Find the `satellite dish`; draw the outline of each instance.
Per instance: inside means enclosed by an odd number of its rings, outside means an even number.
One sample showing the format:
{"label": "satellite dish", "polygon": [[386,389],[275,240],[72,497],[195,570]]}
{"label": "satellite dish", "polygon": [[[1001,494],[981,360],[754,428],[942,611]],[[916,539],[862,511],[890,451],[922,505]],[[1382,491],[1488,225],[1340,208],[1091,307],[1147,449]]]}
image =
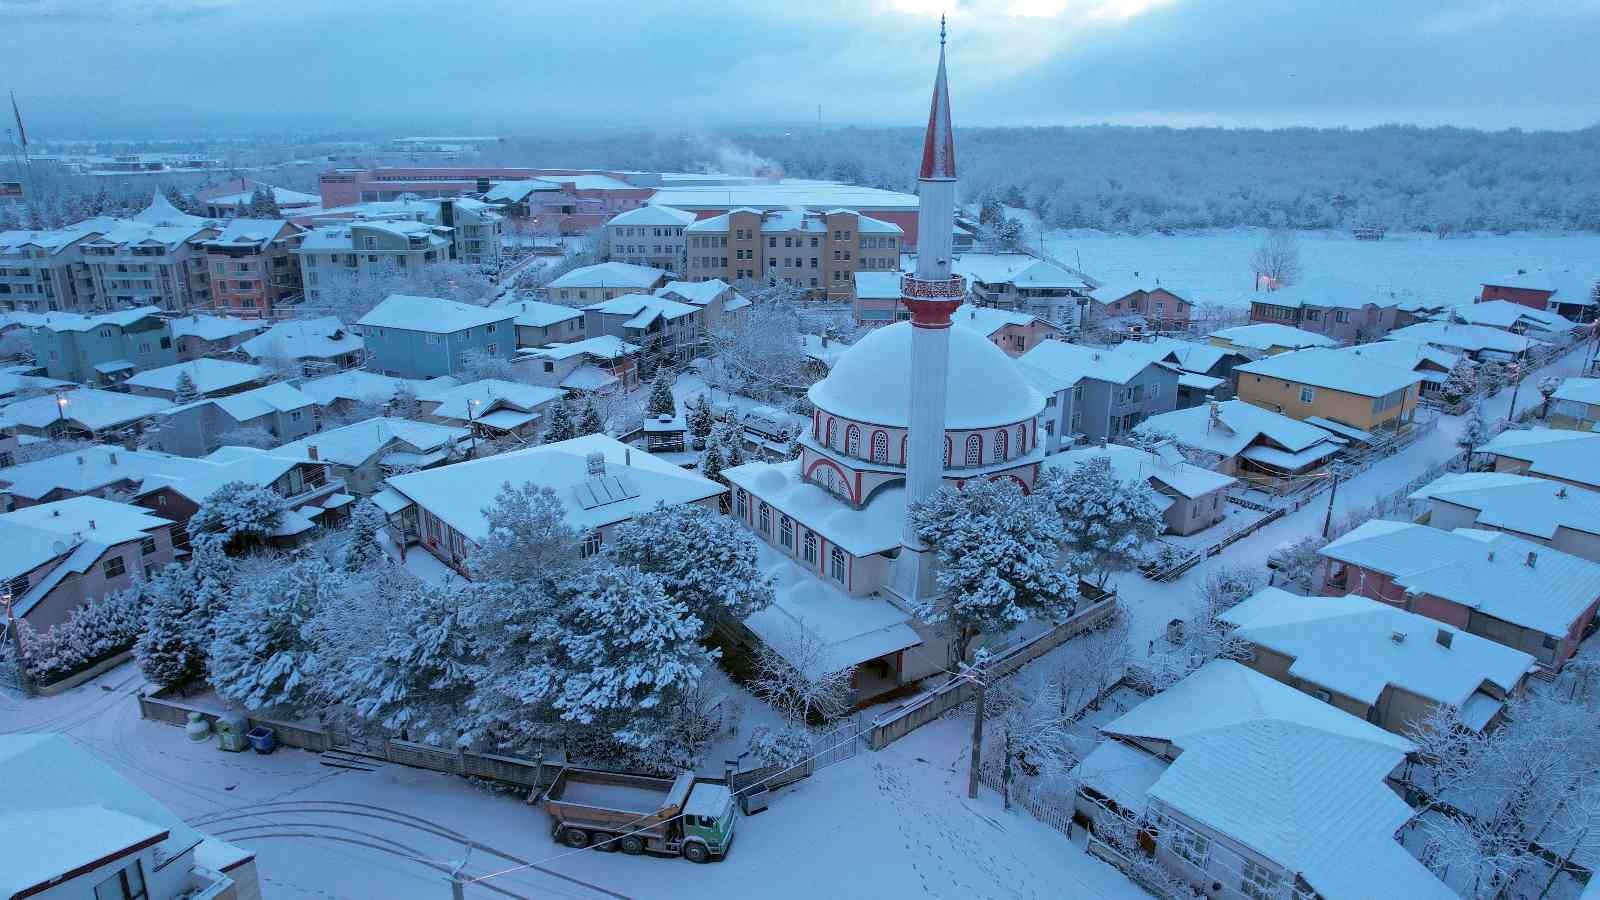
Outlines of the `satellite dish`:
{"label": "satellite dish", "polygon": [[52,549],[54,553],[59,554],[66,552],[69,547],[62,541],[57,540],[52,543]]}

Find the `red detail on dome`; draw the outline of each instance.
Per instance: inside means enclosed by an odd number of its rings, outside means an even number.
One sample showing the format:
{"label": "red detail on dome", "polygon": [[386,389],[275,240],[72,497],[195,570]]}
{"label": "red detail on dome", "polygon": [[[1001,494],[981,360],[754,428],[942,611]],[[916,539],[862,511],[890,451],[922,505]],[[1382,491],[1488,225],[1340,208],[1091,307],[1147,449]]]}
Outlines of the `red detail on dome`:
{"label": "red detail on dome", "polygon": [[943,46],[941,41],[940,57],[932,96],[919,176],[920,179],[956,178],[955,152]]}

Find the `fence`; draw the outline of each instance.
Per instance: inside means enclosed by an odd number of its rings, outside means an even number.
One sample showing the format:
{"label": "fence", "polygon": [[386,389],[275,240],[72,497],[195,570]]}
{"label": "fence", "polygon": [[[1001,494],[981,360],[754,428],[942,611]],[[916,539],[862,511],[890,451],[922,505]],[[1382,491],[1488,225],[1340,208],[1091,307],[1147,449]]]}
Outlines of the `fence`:
{"label": "fence", "polygon": [[[954,680],[927,692],[876,717],[867,733],[869,747],[879,751],[919,727],[936,719],[972,698],[976,688],[967,680]],[[992,680],[1004,677],[1080,633],[1089,630],[1114,614],[1117,606],[1116,596],[1114,592],[1104,594],[1087,607],[1042,634],[1020,641],[991,653],[986,673]]]}
{"label": "fence", "polygon": [[[1159,561],[1154,565],[1140,567],[1139,572],[1147,579],[1163,582],[1169,582],[1181,576],[1207,558],[1219,555],[1227,547],[1286,515],[1290,508],[1280,507],[1271,510],[1261,518],[1231,530],[1214,543],[1173,560]],[[1263,508],[1240,503],[1248,508],[1259,509]]]}

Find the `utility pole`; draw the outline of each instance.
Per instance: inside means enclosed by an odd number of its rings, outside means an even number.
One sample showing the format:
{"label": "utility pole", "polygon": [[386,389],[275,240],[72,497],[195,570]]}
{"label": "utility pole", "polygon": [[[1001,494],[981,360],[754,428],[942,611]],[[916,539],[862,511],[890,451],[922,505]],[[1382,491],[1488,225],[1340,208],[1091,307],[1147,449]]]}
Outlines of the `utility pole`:
{"label": "utility pole", "polygon": [[452,892],[452,900],[464,900],[464,888],[466,884],[462,872],[471,854],[471,846],[469,845],[466,852],[461,861],[454,866],[448,874]]}
{"label": "utility pole", "polygon": [[1508,425],[1514,422],[1515,410],[1518,394],[1520,388],[1521,378],[1520,378],[1522,366],[1520,361],[1516,361],[1511,364],[1511,375],[1513,382],[1513,393],[1510,400],[1510,406],[1506,418]]}
{"label": "utility pole", "polygon": [[980,648],[975,655],[974,663],[967,673],[967,677],[972,678],[976,686],[975,713],[972,737],[968,792],[969,798],[976,799],[978,795],[985,709],[987,654],[986,650]]}
{"label": "utility pole", "polygon": [[18,625],[15,619],[13,608],[14,596],[10,588],[0,589],[0,601],[5,607],[8,629],[12,642],[19,687],[25,695],[32,695],[32,685],[27,670],[24,658],[24,650]]}
{"label": "utility pole", "polygon": [[468,401],[468,411],[469,433],[471,441],[469,452],[469,458],[476,459],[476,429],[474,421],[474,413],[480,402],[478,399],[474,398]]}
{"label": "utility pole", "polygon": [[1331,481],[1329,501],[1322,530],[1322,538],[1328,538],[1331,528],[1331,520],[1334,508],[1334,503],[1337,490],[1339,483],[1339,476],[1337,470],[1331,473]]}

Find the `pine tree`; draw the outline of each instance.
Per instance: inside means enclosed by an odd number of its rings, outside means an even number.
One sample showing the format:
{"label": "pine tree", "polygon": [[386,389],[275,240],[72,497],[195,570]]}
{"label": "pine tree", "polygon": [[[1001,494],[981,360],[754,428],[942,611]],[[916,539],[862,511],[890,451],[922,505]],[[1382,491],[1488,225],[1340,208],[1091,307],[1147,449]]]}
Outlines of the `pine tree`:
{"label": "pine tree", "polygon": [[665,415],[674,418],[677,414],[677,408],[672,392],[673,373],[668,367],[661,367],[653,384],[646,408],[647,415],[652,416]]}
{"label": "pine tree", "polygon": [[281,212],[276,203],[275,196],[272,189],[266,185],[258,184],[254,189],[248,207],[248,214],[250,218],[259,219],[275,219],[281,217]]}
{"label": "pine tree", "polygon": [[607,545],[613,560],[661,577],[669,594],[709,627],[717,621],[739,621],[773,603],[773,584],[760,571],[756,540],[731,518],[701,506],[686,504],[673,506],[660,505],[617,528]]}
{"label": "pine tree", "polygon": [[224,484],[209,495],[189,521],[188,528],[193,543],[197,549],[203,546],[219,549],[229,553],[241,553],[263,544],[278,526],[282,515],[282,498],[269,487],[240,481]]}
{"label": "pine tree", "polygon": [[598,410],[591,399],[586,404],[576,430],[579,436],[584,436],[604,433],[605,426]]}
{"label": "pine tree", "polygon": [[707,479],[720,483],[727,484],[723,474],[723,455],[720,445],[713,439],[704,452],[700,461],[700,472]]}
{"label": "pine tree", "polygon": [[1485,418],[1481,404],[1474,404],[1463,418],[1461,432],[1457,435],[1456,444],[1463,451],[1463,471],[1470,470],[1474,452],[1478,448],[1487,443],[1494,437]]}
{"label": "pine tree", "polygon": [[578,562],[581,536],[567,524],[566,508],[553,490],[528,483],[516,488],[506,481],[490,506],[482,510],[487,526],[487,535],[470,558],[475,579],[524,584],[557,577]]}
{"label": "pine tree", "polygon": [[577,435],[565,398],[555,400],[550,409],[548,423],[544,436],[544,442],[548,444],[571,439]]}
{"label": "pine tree", "polygon": [[251,711],[274,707],[293,712],[309,706],[319,663],[307,629],[314,613],[328,595],[337,595],[345,587],[333,572],[317,561],[307,560],[266,572],[261,578],[244,585],[215,623],[216,636],[209,649],[208,667],[210,679],[219,696],[242,704]]}
{"label": "pine tree", "polygon": [[195,212],[193,204],[189,197],[185,196],[176,185],[168,184],[161,188],[163,195],[171,205],[182,212],[191,213]]}
{"label": "pine tree", "polygon": [[346,571],[353,572],[363,571],[386,558],[380,540],[381,534],[386,524],[385,514],[370,500],[361,500],[353,510],[347,540],[341,551],[341,565]]}
{"label": "pine tree", "polygon": [[153,577],[146,587],[147,603],[145,629],[136,646],[136,657],[141,670],[147,680],[163,687],[182,685],[203,675],[205,670],[205,647],[190,640],[196,613],[194,592],[190,589],[192,582],[181,565],[172,564]]}
{"label": "pine tree", "polygon": [[715,415],[707,396],[702,393],[696,400],[689,403],[686,424],[693,439],[693,446],[697,449],[704,449],[715,424]]}
{"label": "pine tree", "polygon": [[188,369],[181,371],[175,385],[173,400],[174,404],[184,404],[191,403],[201,398],[200,393]]}
{"label": "pine tree", "polygon": [[1133,568],[1139,561],[1139,551],[1165,529],[1164,515],[1151,488],[1143,482],[1121,482],[1114,476],[1107,457],[1094,457],[1078,464],[1070,473],[1047,468],[1035,489],[1035,495],[1052,506],[1061,523],[1060,537],[1067,557],[1080,573],[1095,576],[1098,587],[1104,587],[1112,572]]}
{"label": "pine tree", "polygon": [[1476,366],[1464,355],[1458,358],[1448,374],[1447,380],[1441,389],[1441,398],[1447,406],[1454,407],[1472,395],[1477,387]]}

